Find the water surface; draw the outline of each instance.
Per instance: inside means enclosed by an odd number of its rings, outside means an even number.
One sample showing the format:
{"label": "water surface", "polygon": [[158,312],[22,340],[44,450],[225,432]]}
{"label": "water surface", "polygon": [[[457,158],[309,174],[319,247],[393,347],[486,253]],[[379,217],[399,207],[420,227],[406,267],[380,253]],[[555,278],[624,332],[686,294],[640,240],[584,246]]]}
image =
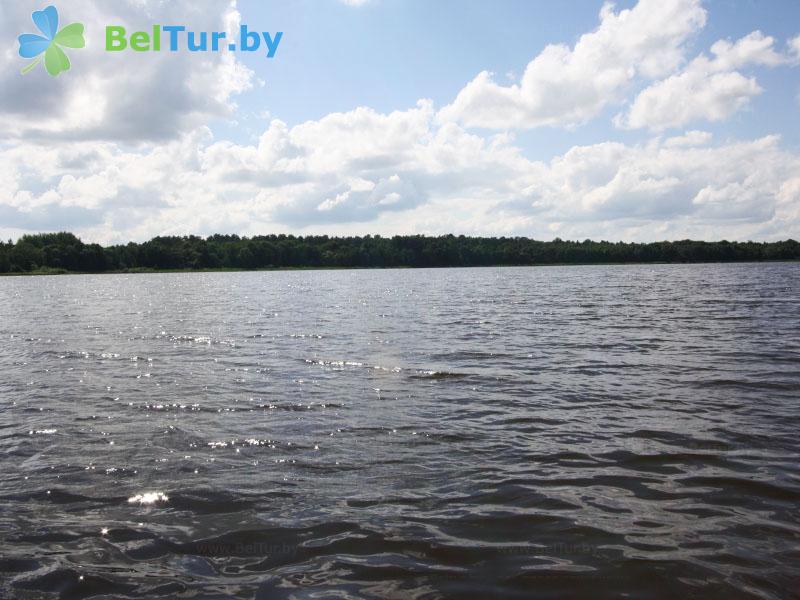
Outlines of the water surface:
{"label": "water surface", "polygon": [[166,274],[0,278],[0,597],[29,598],[605,598],[787,598],[800,590],[800,264],[587,266],[531,268]]}

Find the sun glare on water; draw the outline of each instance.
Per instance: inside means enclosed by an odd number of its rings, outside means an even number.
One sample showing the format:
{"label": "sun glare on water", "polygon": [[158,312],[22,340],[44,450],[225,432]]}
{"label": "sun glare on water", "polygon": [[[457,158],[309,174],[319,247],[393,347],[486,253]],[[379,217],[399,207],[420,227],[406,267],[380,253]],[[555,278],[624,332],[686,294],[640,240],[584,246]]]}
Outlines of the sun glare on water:
{"label": "sun glare on water", "polygon": [[128,503],[132,504],[151,505],[160,502],[167,502],[169,499],[167,495],[161,492],[145,492],[145,493],[136,495],[128,498]]}

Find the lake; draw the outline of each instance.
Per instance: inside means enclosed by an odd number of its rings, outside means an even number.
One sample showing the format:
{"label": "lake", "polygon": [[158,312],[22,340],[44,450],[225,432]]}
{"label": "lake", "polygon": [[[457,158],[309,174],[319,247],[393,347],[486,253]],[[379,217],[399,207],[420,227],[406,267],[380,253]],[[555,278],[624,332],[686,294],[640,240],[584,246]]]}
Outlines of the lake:
{"label": "lake", "polygon": [[797,593],[800,581],[800,264],[734,264],[150,274],[0,278],[0,598],[579,598],[785,598]]}

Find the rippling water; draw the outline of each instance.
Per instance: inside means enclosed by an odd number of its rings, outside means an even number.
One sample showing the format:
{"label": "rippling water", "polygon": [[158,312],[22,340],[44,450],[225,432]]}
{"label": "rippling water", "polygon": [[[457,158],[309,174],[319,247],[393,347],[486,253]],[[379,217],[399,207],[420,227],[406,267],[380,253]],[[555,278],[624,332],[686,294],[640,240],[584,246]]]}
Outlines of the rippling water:
{"label": "rippling water", "polygon": [[226,598],[604,598],[777,598],[796,597],[800,588],[800,264],[740,264],[72,276],[0,279],[0,596],[19,598]]}

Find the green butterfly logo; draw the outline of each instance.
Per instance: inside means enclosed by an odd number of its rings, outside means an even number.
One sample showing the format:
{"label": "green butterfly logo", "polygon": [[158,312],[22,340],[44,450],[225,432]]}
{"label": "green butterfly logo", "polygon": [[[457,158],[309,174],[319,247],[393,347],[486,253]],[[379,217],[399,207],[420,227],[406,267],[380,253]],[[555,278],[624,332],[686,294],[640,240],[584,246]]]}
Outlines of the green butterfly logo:
{"label": "green butterfly logo", "polygon": [[20,47],[19,51],[20,57],[35,59],[20,71],[24,75],[31,71],[44,58],[45,69],[52,76],[56,76],[60,73],[70,69],[70,62],[62,47],[73,48],[81,48],[85,47],[84,32],[84,25],[80,23],[73,23],[58,31],[58,12],[54,6],[49,6],[41,11],[32,12],[32,20],[43,35],[33,34],[23,34],[18,37]]}

